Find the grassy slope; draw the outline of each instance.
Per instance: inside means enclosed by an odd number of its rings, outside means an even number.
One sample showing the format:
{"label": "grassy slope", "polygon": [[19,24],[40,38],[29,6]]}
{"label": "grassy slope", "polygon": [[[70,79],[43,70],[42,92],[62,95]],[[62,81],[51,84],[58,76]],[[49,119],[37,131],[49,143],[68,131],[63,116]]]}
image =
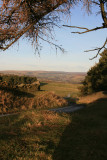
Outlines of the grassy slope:
{"label": "grassy slope", "polygon": [[[0,90],[0,114],[5,113],[20,112],[18,111],[35,108],[39,108],[39,103],[41,108],[43,108],[49,105],[50,109],[53,105],[53,107],[60,107],[62,103],[62,106],[66,105],[67,103],[63,102],[65,101],[64,99],[60,97],[58,98],[58,96],[62,96],[66,97],[66,96],[70,95],[72,97],[77,97],[79,92],[79,91],[78,87],[82,85],[80,84],[73,84],[60,82],[42,82],[41,85],[41,91],[32,91],[26,92],[18,91],[18,92],[14,89],[15,90],[9,89],[11,90]],[[41,100],[42,101],[41,104],[40,103],[37,102]],[[56,95],[54,95],[55,92]],[[45,104],[47,105],[44,105]]]}
{"label": "grassy slope", "polygon": [[55,151],[53,156],[53,160],[65,160],[66,156],[68,160],[106,160],[107,158],[107,151],[106,153],[107,145],[107,99],[103,99],[101,100],[88,105],[88,108],[85,109],[73,114],[71,117],[72,121],[66,128],[60,140],[60,142]]}
{"label": "grassy slope", "polygon": [[39,111],[35,111],[25,112],[17,115],[5,117],[0,118],[0,157],[1,160],[10,159],[8,160],[18,159],[23,160],[21,159],[29,160],[27,159],[42,160],[66,160],[64,159],[71,160],[103,160],[107,159],[107,151],[106,153],[107,145],[107,99],[102,99],[92,103],[88,105],[85,109],[69,115],[65,114],[61,114],[61,115],[47,111],[43,110]]}
{"label": "grassy slope", "polygon": [[0,131],[0,158],[1,160],[5,160],[10,159],[8,160],[19,159],[23,159],[25,158],[26,160],[30,159],[39,160],[44,160],[48,159],[51,160],[53,152],[59,141],[61,135],[64,130],[65,126],[69,124],[70,120],[68,115],[61,115],[63,116],[46,111],[32,111],[30,112],[26,112],[16,116],[16,115],[5,117],[0,118],[0,126],[1,124]]}
{"label": "grassy slope", "polygon": [[66,96],[70,95],[72,97],[77,97],[79,93],[79,86],[80,88],[81,84],[73,84],[61,82],[42,82],[41,85],[42,85],[41,88],[42,91],[37,92],[39,93],[36,92],[36,94],[42,94],[43,92],[47,92],[52,91],[56,94],[60,96],[66,97]]}

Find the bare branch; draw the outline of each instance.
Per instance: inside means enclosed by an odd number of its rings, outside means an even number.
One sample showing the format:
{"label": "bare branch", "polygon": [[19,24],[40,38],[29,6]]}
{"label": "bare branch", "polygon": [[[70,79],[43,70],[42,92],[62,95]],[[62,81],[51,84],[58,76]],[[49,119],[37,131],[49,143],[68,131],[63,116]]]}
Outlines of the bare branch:
{"label": "bare branch", "polygon": [[[99,5],[100,13],[102,16],[103,24],[101,24],[101,27],[96,27],[92,29],[89,29],[85,27],[63,25],[63,26],[78,29],[77,32],[71,32],[81,34],[102,29],[107,28],[107,13],[105,7],[106,3],[107,4],[106,0],[55,0],[2,0],[0,6],[0,48],[1,50],[5,50],[7,49],[17,41],[24,35],[27,38],[32,39],[32,41],[38,43],[37,41],[38,37],[43,40],[48,42],[48,43],[53,45],[63,51],[62,47],[59,46],[50,41],[53,39],[51,38],[52,30],[53,26],[57,26],[59,23],[60,19],[59,12],[65,14],[70,13],[70,7],[71,7],[81,1],[83,5],[87,10],[87,11],[91,12],[91,8],[93,3],[96,5]],[[48,37],[47,30],[49,34],[49,36]],[[99,48],[95,49],[98,50]]]}
{"label": "bare branch", "polygon": [[56,12],[52,17],[50,14],[50,18],[48,15],[62,4],[67,3],[65,4],[72,3],[68,0],[58,0],[56,1],[50,0],[44,1],[46,0],[40,0],[36,1],[32,0],[31,1],[27,0],[14,1],[14,0],[7,1],[3,0],[3,4],[0,4],[1,5],[0,12],[0,49],[5,50],[9,48],[11,46],[17,41],[26,33],[26,37],[31,38],[32,38],[37,36],[35,30],[37,30],[39,24],[41,26],[41,30],[45,28],[46,28],[47,25],[49,26],[47,28],[51,28],[50,26],[55,26],[55,24],[58,25],[54,22],[57,22],[59,17],[57,17]]}
{"label": "bare branch", "polygon": [[65,52],[64,48],[63,48],[60,46],[48,40],[46,40],[42,37],[38,36],[39,38],[48,43],[54,46],[55,46],[56,50],[58,48],[59,49],[64,53]]}
{"label": "bare branch", "polygon": [[70,32],[72,33],[83,34],[88,32],[95,31],[97,30],[107,28],[103,26],[94,28],[93,29],[89,29],[84,27],[74,26],[62,25],[65,27],[67,27],[81,29],[86,30],[82,32]]}
{"label": "bare branch", "polygon": [[105,47],[107,43],[107,37],[102,47],[93,49],[94,50],[87,50],[83,52],[97,51],[96,50],[98,51],[96,55],[93,57],[89,59],[92,60],[98,56],[100,54],[101,50],[107,48]]}
{"label": "bare branch", "polygon": [[96,2],[97,1],[92,1],[92,3],[93,3],[100,6],[100,3]]}
{"label": "bare branch", "polygon": [[[93,28],[91,29],[89,29],[85,27],[74,26],[62,25],[65,27],[75,28],[83,31],[70,32],[72,33],[81,34],[82,34],[90,32],[95,31],[102,29],[107,28],[107,12],[105,10],[105,5],[107,5],[107,0],[103,0],[95,1],[97,0],[92,0],[90,4],[94,3],[94,4],[99,6],[100,8],[100,13],[102,16],[103,23],[102,26]],[[85,52],[96,51],[97,51],[97,54],[92,58],[91,59],[91,60],[95,58],[99,55],[101,50],[104,49],[107,43],[107,38],[102,47],[98,48],[96,48],[92,50],[85,51]]]}
{"label": "bare branch", "polygon": [[107,3],[106,1],[105,3],[104,0],[99,0],[100,4],[101,12],[102,18],[104,22],[104,27],[105,25],[107,29],[107,19],[105,10],[104,5],[106,3]]}
{"label": "bare branch", "polygon": [[4,51],[10,47],[12,45],[25,33],[26,33],[26,31],[30,29],[34,24],[35,22],[34,23],[25,28],[19,33],[16,35],[15,40],[10,43],[10,44],[3,48]]}

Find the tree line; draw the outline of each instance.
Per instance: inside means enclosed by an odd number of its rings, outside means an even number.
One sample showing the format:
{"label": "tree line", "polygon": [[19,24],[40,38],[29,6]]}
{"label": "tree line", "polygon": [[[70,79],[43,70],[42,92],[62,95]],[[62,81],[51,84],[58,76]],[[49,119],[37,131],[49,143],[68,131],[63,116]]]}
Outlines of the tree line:
{"label": "tree line", "polygon": [[5,82],[10,85],[15,86],[13,85],[26,84],[31,84],[36,81],[37,81],[37,78],[35,77],[22,76],[12,75],[0,75],[0,80],[1,82]]}

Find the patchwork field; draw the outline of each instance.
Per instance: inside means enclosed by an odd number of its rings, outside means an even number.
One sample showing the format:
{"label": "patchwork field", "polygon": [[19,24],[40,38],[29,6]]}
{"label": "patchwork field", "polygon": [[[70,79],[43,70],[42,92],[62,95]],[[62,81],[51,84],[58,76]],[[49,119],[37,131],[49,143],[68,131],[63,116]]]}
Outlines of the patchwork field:
{"label": "patchwork field", "polygon": [[23,75],[32,77],[36,77],[39,79],[37,80],[44,81],[48,81],[46,80],[50,81],[65,82],[76,84],[81,83],[81,81],[83,81],[85,77],[86,73],[84,72],[62,72],[58,71],[60,72],[56,71],[0,71],[1,74],[9,74],[23,76]]}

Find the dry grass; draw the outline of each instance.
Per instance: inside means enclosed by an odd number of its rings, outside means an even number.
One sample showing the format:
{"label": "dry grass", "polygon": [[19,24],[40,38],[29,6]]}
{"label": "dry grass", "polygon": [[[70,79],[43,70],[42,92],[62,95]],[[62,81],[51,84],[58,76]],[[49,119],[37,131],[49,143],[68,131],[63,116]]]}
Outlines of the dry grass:
{"label": "dry grass", "polygon": [[67,105],[67,101],[62,97],[57,95],[53,92],[47,92],[49,93],[45,93],[36,98],[35,103],[36,107],[39,108],[46,108],[59,107],[66,106]]}
{"label": "dry grass", "polygon": [[35,128],[37,131],[37,128],[39,133],[39,128],[47,127],[54,128],[52,127],[56,125],[54,124],[59,124],[63,122],[67,124],[71,123],[70,122],[69,118],[67,118],[67,119],[62,116],[59,115],[59,114],[52,112],[44,110],[43,111],[41,110],[42,111],[38,111],[34,112],[36,111],[27,112],[21,115],[19,119],[21,120],[19,121],[23,121],[24,120],[26,122],[22,128],[21,128],[24,132],[26,129],[26,133],[29,129],[31,131],[35,131]]}
{"label": "dry grass", "polygon": [[9,159],[10,160],[14,159],[15,160],[25,160],[52,160],[52,157],[54,150],[58,144],[61,136],[66,126],[70,124],[71,120],[70,121],[70,116],[66,114],[61,115],[51,112],[43,110],[39,111],[35,110],[37,111],[27,111],[23,113],[7,117],[2,117],[0,120],[1,127],[0,128],[0,150],[1,148],[0,155],[0,159],[3,160]]}
{"label": "dry grass", "polygon": [[24,110],[32,109],[34,108],[41,109],[45,108],[60,107],[67,105],[67,101],[63,98],[59,96],[56,95],[52,92],[45,93],[32,98],[24,96],[25,97],[21,96],[18,96],[17,94],[17,96],[11,93],[1,90],[0,91],[0,114],[10,113],[14,112],[18,112]]}
{"label": "dry grass", "polygon": [[93,93],[93,94],[81,97],[79,99],[78,103],[82,103],[87,104],[92,103],[97,100],[103,98],[107,98],[107,94],[106,94],[103,92],[95,92],[97,93]]}
{"label": "dry grass", "polygon": [[10,88],[6,86],[3,85],[1,89],[0,90],[0,114],[18,112],[24,110],[26,110],[36,108],[40,109],[45,108],[49,108],[66,106],[67,104],[67,100],[66,100],[62,97],[66,97],[70,96],[71,99],[71,96],[73,100],[79,95],[79,91],[78,87],[82,85],[80,84],[73,84],[57,82],[52,82],[46,83],[48,82],[42,82],[41,85],[41,91],[27,92],[29,91],[21,91],[14,88]]}
{"label": "dry grass", "polygon": [[17,96],[11,93],[4,91],[0,90],[0,114],[15,112],[22,110],[31,109],[32,109],[32,108],[34,104],[34,100],[33,98],[23,97]]}
{"label": "dry grass", "polygon": [[107,160],[107,151],[106,153],[107,147],[107,99],[101,99],[93,103],[92,103],[90,107],[87,107],[75,113],[69,114],[60,114],[44,110],[38,110],[26,111],[19,114],[0,118],[0,160],[67,160]]}

